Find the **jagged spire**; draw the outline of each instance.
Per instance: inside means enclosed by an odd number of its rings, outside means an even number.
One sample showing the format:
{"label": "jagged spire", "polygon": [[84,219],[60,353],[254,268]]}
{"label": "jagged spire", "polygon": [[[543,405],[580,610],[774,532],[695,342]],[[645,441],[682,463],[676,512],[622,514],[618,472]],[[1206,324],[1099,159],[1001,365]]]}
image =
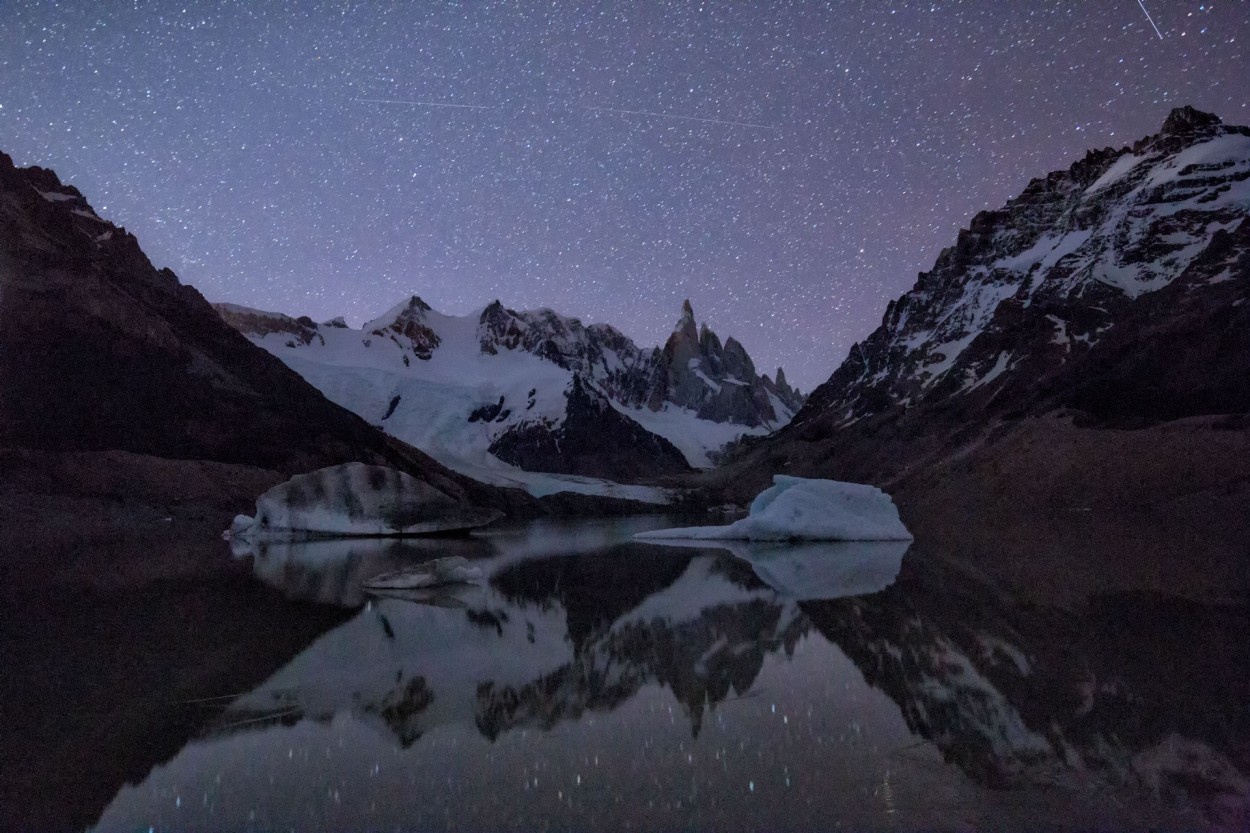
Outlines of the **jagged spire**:
{"label": "jagged spire", "polygon": [[698,332],[692,307],[689,298],[683,301],[681,312],[681,316],[675,328],[674,332],[686,335],[692,340],[698,340]]}

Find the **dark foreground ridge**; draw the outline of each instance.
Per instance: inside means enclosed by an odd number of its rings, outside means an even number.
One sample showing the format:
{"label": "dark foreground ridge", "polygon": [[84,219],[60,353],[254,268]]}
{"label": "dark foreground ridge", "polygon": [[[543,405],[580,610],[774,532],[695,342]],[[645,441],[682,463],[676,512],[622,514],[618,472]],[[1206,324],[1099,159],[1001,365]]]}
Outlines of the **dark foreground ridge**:
{"label": "dark foreground ridge", "polygon": [[524,496],[486,487],[448,471],[422,453],[391,438],[331,402],[283,364],[229,327],[194,288],[180,283],[171,270],[154,268],[131,233],[98,217],[78,189],[63,184],[52,171],[36,167],[18,170],[7,155],[0,154],[0,375],[0,446],[50,453],[121,451],[175,460],[219,462],[269,470],[283,476],[343,462],[359,461],[396,467],[456,497],[515,510],[533,503]]}

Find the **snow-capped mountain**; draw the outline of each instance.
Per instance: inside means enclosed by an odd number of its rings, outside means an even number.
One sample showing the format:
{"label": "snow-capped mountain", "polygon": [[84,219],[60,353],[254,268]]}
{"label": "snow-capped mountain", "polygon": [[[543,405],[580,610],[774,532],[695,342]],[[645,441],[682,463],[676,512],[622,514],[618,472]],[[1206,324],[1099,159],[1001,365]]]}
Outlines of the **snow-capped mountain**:
{"label": "snow-capped mountain", "polygon": [[1223,125],[1218,117],[1186,107],[1173,110],[1158,133],[1128,147],[1093,151],[1068,169],[1036,179],[1001,209],[979,213],[907,294],[889,304],[882,323],[813,394],[791,429],[829,436],[860,420],[885,414],[988,411],[1009,416],[1071,405],[1107,421],[1155,421],[1196,414],[1244,411],[1250,408],[1250,307],[1244,304],[1250,285],[1250,128]]}
{"label": "snow-capped mountain", "polygon": [[415,296],[355,330],[338,319],[325,323],[218,303],[219,315],[256,344],[270,351],[337,403],[458,470],[492,482],[517,477],[515,469],[627,480],[709,466],[716,451],[744,434],[764,435],[784,425],[804,401],[779,370],[775,379],[758,375],[747,353],[732,337],[724,345],[705,325],[700,333],[688,301],[677,327],[663,348],[640,348],[610,325],[583,323],[546,309],[518,313],[495,301],[477,313],[463,316],[443,315]]}

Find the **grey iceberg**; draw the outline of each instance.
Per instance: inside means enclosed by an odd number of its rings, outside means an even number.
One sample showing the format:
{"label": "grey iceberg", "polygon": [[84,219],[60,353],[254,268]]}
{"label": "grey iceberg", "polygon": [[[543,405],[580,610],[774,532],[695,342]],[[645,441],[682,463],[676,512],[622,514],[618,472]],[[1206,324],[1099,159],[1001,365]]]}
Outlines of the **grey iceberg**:
{"label": "grey iceberg", "polygon": [[293,541],[323,538],[368,536],[373,537],[405,536],[465,530],[483,526],[503,516],[500,511],[472,506],[454,498],[426,483],[394,469],[357,463],[347,463],[296,476],[264,493],[257,500],[255,517],[237,516],[225,535],[228,539],[252,541]]}

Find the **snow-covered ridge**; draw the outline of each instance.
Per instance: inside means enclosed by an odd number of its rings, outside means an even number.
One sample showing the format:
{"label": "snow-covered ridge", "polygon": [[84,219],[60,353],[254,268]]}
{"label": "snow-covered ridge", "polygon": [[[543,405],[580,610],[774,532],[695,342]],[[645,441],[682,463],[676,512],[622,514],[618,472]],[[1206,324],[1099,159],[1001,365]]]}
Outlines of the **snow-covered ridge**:
{"label": "snow-covered ridge", "polygon": [[[788,386],[780,369],[776,379],[756,375],[749,358],[733,338],[722,347],[710,330],[690,345],[680,341],[680,328],[665,348],[641,348],[608,324],[586,324],[548,309],[517,312],[495,302],[467,316],[444,315],[415,295],[355,329],[338,320],[324,323],[230,304],[215,305],[224,320],[256,344],[273,353],[332,400],[465,474],[500,485],[521,485],[538,494],[567,489],[654,500],[661,496],[635,487],[610,487],[594,478],[642,475],[652,462],[656,474],[672,469],[673,464],[709,467],[718,449],[746,434],[763,435],[787,423],[804,398]],[[602,425],[603,436],[564,436],[576,377],[599,414],[605,406],[620,416]],[[565,477],[551,482],[500,460],[500,455],[529,469],[562,472]],[[694,331],[693,314],[686,305],[682,323]],[[631,457],[635,465],[622,476],[622,459]]]}
{"label": "snow-covered ridge", "polygon": [[1197,286],[1218,282],[1221,275],[1197,275],[1214,256],[1217,240],[1240,229],[1250,215],[1250,128],[1221,125],[1219,118],[1181,107],[1170,115],[1161,132],[1126,148],[1092,151],[1069,169],[1038,178],[1000,209],[979,213],[909,292],[888,306],[881,327],[852,349],[847,361],[813,397],[811,412],[836,413],[835,424],[848,424],[891,405],[908,407],[967,394],[989,396],[1026,374],[1036,381],[1089,351],[1112,329],[1134,302],[1183,278]]}

